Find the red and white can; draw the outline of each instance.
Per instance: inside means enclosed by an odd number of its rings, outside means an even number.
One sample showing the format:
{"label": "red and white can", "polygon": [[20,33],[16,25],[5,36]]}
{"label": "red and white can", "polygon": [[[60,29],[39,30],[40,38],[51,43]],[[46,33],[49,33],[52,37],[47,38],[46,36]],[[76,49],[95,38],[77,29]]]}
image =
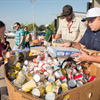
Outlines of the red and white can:
{"label": "red and white can", "polygon": [[80,80],[84,79],[83,78],[83,75],[81,74],[77,75],[73,78],[77,81]]}

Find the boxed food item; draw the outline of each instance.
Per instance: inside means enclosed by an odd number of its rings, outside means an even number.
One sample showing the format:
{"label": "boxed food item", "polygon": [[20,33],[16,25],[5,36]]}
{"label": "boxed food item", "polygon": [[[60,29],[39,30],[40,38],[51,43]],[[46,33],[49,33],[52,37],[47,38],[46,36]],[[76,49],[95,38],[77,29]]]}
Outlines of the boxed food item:
{"label": "boxed food item", "polygon": [[55,41],[53,41],[52,46],[56,46],[54,47],[60,46],[60,45],[68,42],[72,42],[72,41],[64,39],[60,39],[62,38],[58,39]]}
{"label": "boxed food item", "polygon": [[66,47],[61,47],[57,46],[59,47],[49,46],[47,48],[48,53],[55,57],[60,56],[64,56],[69,57],[67,56],[75,57],[76,56],[75,53],[80,53],[81,54],[80,50],[70,47],[64,48]]}

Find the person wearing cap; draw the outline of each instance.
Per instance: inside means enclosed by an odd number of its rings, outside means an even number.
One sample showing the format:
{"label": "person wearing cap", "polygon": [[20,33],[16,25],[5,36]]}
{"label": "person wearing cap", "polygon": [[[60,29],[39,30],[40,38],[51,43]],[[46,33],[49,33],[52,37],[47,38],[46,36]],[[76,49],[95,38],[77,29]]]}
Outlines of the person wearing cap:
{"label": "person wearing cap", "polygon": [[3,36],[3,40],[2,44],[3,50],[4,52],[12,50],[11,49],[9,41],[6,40],[7,36],[5,35]]}
{"label": "person wearing cap", "polygon": [[50,29],[48,24],[45,25],[46,28],[45,33],[45,37],[44,46],[50,46],[52,41],[52,30]]}
{"label": "person wearing cap", "polygon": [[81,22],[81,18],[75,16],[73,12],[73,8],[69,5],[65,5],[63,8],[63,11],[62,16],[64,16],[64,19],[59,23],[59,27],[57,31],[57,33],[55,37],[55,40],[59,39],[62,35],[62,39],[71,40],[71,41],[78,42],[82,36],[83,36],[86,29],[86,27],[82,21]]}
{"label": "person wearing cap", "polygon": [[[89,27],[86,31],[84,35],[80,41],[78,42],[80,43],[71,43],[73,42],[66,43],[60,46],[67,47],[73,47],[79,49],[83,48],[81,46],[81,44],[85,46],[87,50],[88,49],[94,50],[99,51],[100,51],[100,8],[98,7],[96,7],[94,8],[89,9],[87,13],[87,17],[83,19],[85,20],[84,21],[88,20],[88,23]],[[96,62],[100,62],[100,56],[90,56],[86,54],[86,53],[81,50],[79,50],[83,53],[81,54],[76,54],[80,57],[76,57],[75,60],[76,61],[79,63],[82,61],[89,61]]]}

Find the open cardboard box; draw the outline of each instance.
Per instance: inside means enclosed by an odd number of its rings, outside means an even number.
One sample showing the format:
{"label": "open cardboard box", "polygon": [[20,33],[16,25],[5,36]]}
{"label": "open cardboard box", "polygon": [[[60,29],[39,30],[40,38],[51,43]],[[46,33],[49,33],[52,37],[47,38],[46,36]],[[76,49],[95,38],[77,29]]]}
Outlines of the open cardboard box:
{"label": "open cardboard box", "polygon": [[[85,84],[83,86],[77,87],[73,89],[67,91],[63,93],[58,95],[59,96],[56,96],[55,100],[100,100],[100,69],[96,66],[91,63],[87,63],[85,64],[88,69],[90,70],[90,74],[93,75],[97,76],[96,77],[96,80],[93,81]],[[6,64],[4,68],[4,73],[5,79],[7,86],[9,97],[10,100],[43,100],[43,99],[33,96],[27,93],[21,91],[14,87],[14,86],[10,81],[7,76],[8,69],[8,65]],[[32,57],[29,57],[29,61],[31,58]]]}

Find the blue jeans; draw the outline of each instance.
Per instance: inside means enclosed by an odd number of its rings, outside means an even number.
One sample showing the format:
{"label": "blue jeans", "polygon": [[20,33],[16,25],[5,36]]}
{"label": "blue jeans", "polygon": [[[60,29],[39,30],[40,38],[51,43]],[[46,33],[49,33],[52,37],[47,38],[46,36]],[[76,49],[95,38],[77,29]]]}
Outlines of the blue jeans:
{"label": "blue jeans", "polygon": [[18,49],[18,46],[16,44],[13,49],[13,50],[17,50],[24,49],[25,47],[25,45],[21,46],[20,49]]}

